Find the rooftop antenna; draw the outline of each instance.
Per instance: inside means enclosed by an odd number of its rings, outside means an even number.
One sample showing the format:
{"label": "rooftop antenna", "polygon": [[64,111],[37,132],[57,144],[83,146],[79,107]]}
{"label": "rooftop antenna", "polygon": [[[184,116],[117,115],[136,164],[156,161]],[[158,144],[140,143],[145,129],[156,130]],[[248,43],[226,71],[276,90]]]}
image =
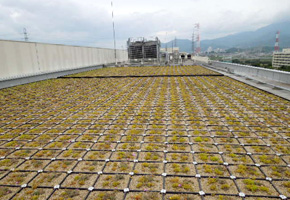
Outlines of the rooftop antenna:
{"label": "rooftop antenna", "polygon": [[165,49],[167,53],[167,31],[166,33],[165,42],[166,42],[165,45],[166,45]]}
{"label": "rooftop antenna", "polygon": [[200,25],[201,24],[197,23],[196,22],[195,27],[197,33],[196,40],[196,53],[199,54],[200,54],[201,50],[200,43]]}
{"label": "rooftop antenna", "polygon": [[175,36],[175,39],[174,44],[175,42],[174,46],[177,47],[177,38]]}
{"label": "rooftop antenna", "polygon": [[114,50],[115,62],[115,66],[117,63],[117,58],[116,45],[115,30],[114,20],[113,7],[113,1],[111,1],[112,15],[112,19],[113,31],[114,45]]}
{"label": "rooftop antenna", "polygon": [[194,45],[195,37],[194,30],[193,28],[192,39],[192,51],[193,55],[195,51],[195,46]]}
{"label": "rooftop antenna", "polygon": [[23,29],[24,38],[25,42],[29,42],[27,41],[29,40],[26,28],[23,28]]}
{"label": "rooftop antenna", "polygon": [[279,41],[280,31],[277,31],[276,36],[276,40],[274,50],[274,52],[279,52]]}

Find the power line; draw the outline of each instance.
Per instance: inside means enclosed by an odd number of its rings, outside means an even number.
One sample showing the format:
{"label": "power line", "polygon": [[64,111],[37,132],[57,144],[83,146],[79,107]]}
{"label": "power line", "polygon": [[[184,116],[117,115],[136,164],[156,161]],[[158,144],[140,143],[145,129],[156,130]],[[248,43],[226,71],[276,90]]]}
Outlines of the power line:
{"label": "power line", "polygon": [[[4,40],[27,41],[31,41],[43,43],[53,43],[57,44],[76,45],[83,45],[90,44],[94,46],[98,44],[102,44],[104,42],[108,42],[111,38],[107,36],[105,37],[85,37],[85,41],[81,36],[77,37],[76,35],[76,39],[70,38],[66,36],[53,36],[58,34],[57,33],[53,33],[45,34],[45,37],[43,36],[33,34],[33,33],[28,35],[27,29],[23,28],[22,33],[1,34],[0,35],[0,40]],[[126,39],[114,37],[114,49],[116,52],[115,56],[117,59],[117,51],[116,40],[124,40]]]}
{"label": "power line", "polygon": [[23,34],[24,33],[18,34],[20,33],[11,33],[9,34],[0,34],[0,36],[5,36],[3,37],[8,36],[19,36]]}

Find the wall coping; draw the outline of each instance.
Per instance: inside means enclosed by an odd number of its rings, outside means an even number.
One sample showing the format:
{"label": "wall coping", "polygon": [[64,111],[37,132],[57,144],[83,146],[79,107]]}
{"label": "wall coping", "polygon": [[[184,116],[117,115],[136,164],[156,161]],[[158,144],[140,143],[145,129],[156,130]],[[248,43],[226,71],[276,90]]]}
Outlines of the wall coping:
{"label": "wall coping", "polygon": [[247,65],[239,64],[235,63],[231,63],[216,61],[212,61],[212,63],[219,63],[226,64],[234,66],[240,66],[249,68],[258,70],[267,71],[271,72],[284,74],[289,75],[290,75],[290,72],[283,71],[271,69],[269,69],[258,67]]}

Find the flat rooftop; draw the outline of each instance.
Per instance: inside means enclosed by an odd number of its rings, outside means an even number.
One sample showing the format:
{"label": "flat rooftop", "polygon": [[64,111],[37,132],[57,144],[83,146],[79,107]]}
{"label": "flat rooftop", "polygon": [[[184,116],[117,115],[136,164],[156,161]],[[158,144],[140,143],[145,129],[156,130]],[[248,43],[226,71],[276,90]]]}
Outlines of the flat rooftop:
{"label": "flat rooftop", "polygon": [[205,200],[224,199],[228,200],[245,199],[285,199],[290,196],[290,143],[290,102],[286,100],[200,66],[174,66],[172,67],[136,67],[106,68],[0,90],[0,199],[114,199],[118,200],[129,199],[192,199]]}

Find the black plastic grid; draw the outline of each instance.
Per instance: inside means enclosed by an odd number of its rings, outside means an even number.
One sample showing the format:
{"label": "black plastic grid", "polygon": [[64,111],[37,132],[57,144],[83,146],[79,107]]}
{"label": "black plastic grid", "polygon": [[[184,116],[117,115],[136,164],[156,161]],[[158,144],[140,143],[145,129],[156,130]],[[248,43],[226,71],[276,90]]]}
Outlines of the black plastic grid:
{"label": "black plastic grid", "polygon": [[57,78],[68,79],[80,79],[85,78],[83,79],[97,78],[102,79],[109,78],[149,78],[172,77],[194,77],[211,76],[225,76],[222,74],[198,74],[194,75],[190,74],[186,75],[187,74],[183,74],[179,75],[136,75],[118,76],[76,76],[70,77],[62,76]]}

